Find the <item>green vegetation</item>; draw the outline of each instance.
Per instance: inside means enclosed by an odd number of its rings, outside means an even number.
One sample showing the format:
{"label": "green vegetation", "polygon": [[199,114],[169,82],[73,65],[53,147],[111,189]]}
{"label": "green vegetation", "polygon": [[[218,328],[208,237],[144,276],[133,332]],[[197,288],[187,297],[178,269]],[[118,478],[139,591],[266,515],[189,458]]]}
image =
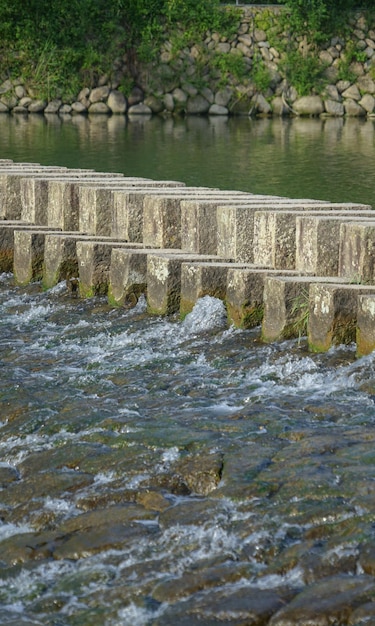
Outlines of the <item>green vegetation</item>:
{"label": "green vegetation", "polygon": [[228,84],[230,76],[232,76],[240,82],[245,76],[247,69],[243,56],[232,55],[221,53],[216,53],[210,61],[210,65],[213,69],[217,69],[219,71],[220,77],[218,84],[218,88],[224,87]]}
{"label": "green vegetation", "polygon": [[301,54],[298,50],[293,50],[286,53],[285,57],[280,64],[280,69],[290,84],[294,86],[299,96],[304,96],[309,94],[314,90],[316,94],[322,91],[326,83],[324,76],[324,72],[326,65],[322,63],[317,55],[309,52],[305,55]]}
{"label": "green vegetation", "polygon": [[266,92],[270,85],[271,78],[270,73],[264,62],[262,57],[260,55],[256,55],[253,60],[253,65],[251,73],[251,78],[256,88],[259,93]]}
{"label": "green vegetation", "polygon": [[[333,33],[346,23],[348,14],[355,9],[374,9],[374,0],[270,0],[252,0],[251,4],[275,4],[284,5],[289,9],[288,14],[288,22],[292,30],[305,34],[308,32],[315,40]],[[236,0],[222,0],[221,5],[230,5],[235,4]],[[246,0],[242,0],[243,4],[251,3]]]}
{"label": "green vegetation", "polygon": [[366,60],[366,56],[363,52],[356,49],[353,41],[349,41],[346,45],[345,52],[345,57],[340,60],[338,71],[338,79],[347,81],[354,82],[356,78],[355,74],[351,68],[351,64],[356,61],[363,62]]}
{"label": "green vegetation", "polygon": [[298,337],[299,341],[307,334],[307,329],[310,311],[309,298],[309,293],[308,289],[302,289],[301,293],[292,300],[290,314],[293,320],[290,325],[286,334],[290,337]]}
{"label": "green vegetation", "polygon": [[332,34],[346,23],[348,14],[356,8],[370,8],[374,5],[372,0],[340,0],[340,3],[335,0],[285,0],[285,5],[290,8],[291,18],[290,26],[302,32],[307,28],[311,34],[315,34],[316,37]]}
{"label": "green vegetation", "polygon": [[44,98],[68,97],[82,85],[92,86],[100,75],[113,73],[113,59],[120,57],[127,61],[130,77],[137,59],[147,62],[153,58],[160,45],[165,29],[178,24],[193,38],[209,29],[228,34],[233,33],[238,25],[238,11],[234,9],[221,10],[219,0],[60,0],[54,3],[47,0],[0,0],[0,81],[10,78],[21,78],[28,87],[33,87],[35,93]]}
{"label": "green vegetation", "polygon": [[[132,89],[137,70],[137,62],[155,63],[167,32],[172,47],[171,54],[176,62],[172,69],[177,73],[183,71],[179,57],[181,50],[203,40],[208,32],[217,32],[231,40],[238,28],[240,10],[234,6],[235,0],[224,2],[217,0],[57,0],[0,0],[0,83],[8,78],[22,80],[31,93],[48,100],[59,98],[69,100],[84,86],[95,86],[100,76],[107,75],[110,79],[115,75],[114,60],[119,59],[120,66],[126,66],[127,71],[120,88],[126,95]],[[285,23],[278,19],[274,24],[274,14],[269,10],[263,11],[255,16],[255,28],[266,29],[271,44],[282,48],[281,32],[290,33],[301,32],[313,45],[339,29],[348,19],[348,12],[359,6],[373,8],[373,0],[284,0],[287,11],[281,11]],[[196,61],[197,70],[194,79],[201,86],[208,84],[208,70],[215,75],[220,86],[233,80],[240,82],[247,77],[253,82],[258,91],[265,91],[270,83],[270,75],[262,58],[255,57],[250,70],[241,56],[218,53],[208,55],[203,53]],[[288,45],[289,38],[285,35],[281,70],[301,96],[324,86],[324,66],[313,51],[303,54]],[[339,68],[340,77],[351,78],[351,62],[362,59],[363,53],[352,46]],[[258,4],[274,4],[275,0],[260,0]]]}

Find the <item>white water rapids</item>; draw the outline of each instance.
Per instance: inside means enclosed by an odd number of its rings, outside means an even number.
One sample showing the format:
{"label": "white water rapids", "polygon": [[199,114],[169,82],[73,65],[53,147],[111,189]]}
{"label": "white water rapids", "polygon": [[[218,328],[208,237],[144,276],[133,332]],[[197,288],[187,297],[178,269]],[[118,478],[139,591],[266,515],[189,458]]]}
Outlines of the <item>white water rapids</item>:
{"label": "white water rapids", "polygon": [[[375,372],[373,355],[356,360],[354,346],[338,347],[323,355],[307,354],[303,341],[261,345],[257,331],[241,331],[227,326],[223,302],[204,297],[184,320],[147,316],[142,298],[133,310],[110,309],[103,300],[74,300],[69,297],[63,284],[44,294],[37,284],[21,290],[13,285],[11,274],[0,276],[0,476],[6,476],[0,489],[0,624],[103,625],[109,626],[167,624],[170,607],[202,607],[213,591],[226,599],[246,589],[271,590],[287,587],[300,592],[308,582],[303,558],[293,566],[277,567],[277,559],[292,547],[302,546],[317,525],[358,523],[365,541],[372,541],[370,496],[375,477],[375,458],[370,454],[375,431]],[[78,535],[75,558],[63,548],[50,556],[26,560],[21,555],[22,536],[38,537],[57,528],[67,528],[84,512],[106,508],[111,498],[125,491],[134,508],[149,491],[164,499],[165,507],[147,509],[143,517],[131,519],[137,533],[123,545],[111,544],[111,537],[98,548],[85,547],[85,528]],[[194,465],[196,457],[214,465],[214,459],[224,459],[216,482],[200,492],[190,487],[186,493],[169,488],[186,459]],[[193,585],[170,598],[162,585],[188,580],[224,565],[244,567],[234,577],[193,590]],[[353,529],[334,543],[321,538],[320,561],[331,564],[359,558]],[[67,481],[50,493],[43,491],[43,481],[57,476]],[[228,610],[221,623],[240,624],[240,614]],[[72,488],[70,480],[82,476],[82,483]],[[363,575],[357,562],[352,575]],[[25,491],[15,489],[20,482],[25,482]],[[77,466],[70,460],[77,450]],[[324,512],[320,509],[320,502],[328,503]]]}

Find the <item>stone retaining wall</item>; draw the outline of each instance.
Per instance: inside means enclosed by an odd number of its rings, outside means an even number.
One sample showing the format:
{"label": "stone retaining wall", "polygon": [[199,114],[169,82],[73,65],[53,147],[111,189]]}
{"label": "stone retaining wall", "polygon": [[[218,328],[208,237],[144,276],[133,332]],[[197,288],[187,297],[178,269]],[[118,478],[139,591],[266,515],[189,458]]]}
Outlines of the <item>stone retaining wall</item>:
{"label": "stone retaining wall", "polygon": [[[207,32],[204,39],[189,45],[183,43],[182,33],[175,33],[167,38],[153,62],[129,69],[126,57],[114,59],[112,76],[102,76],[94,88],[83,87],[75,99],[69,102],[58,99],[49,102],[35,98],[32,90],[21,80],[5,80],[0,86],[0,112],[20,114],[37,113],[68,115],[82,114],[163,115],[276,115],[375,116],[375,23],[369,22],[365,14],[357,14],[351,19],[349,33],[345,38],[334,37],[316,50],[305,37],[283,31],[280,26],[280,13],[284,11],[282,7],[264,8],[247,6],[242,8],[237,33],[229,39],[214,32]],[[309,94],[301,96],[298,92],[298,87],[283,66],[287,47],[293,48],[300,53],[302,59],[312,55],[318,57],[324,71]],[[228,70],[228,59],[240,59],[244,70],[239,79]],[[133,82],[133,88],[125,86]]]}
{"label": "stone retaining wall", "polygon": [[[313,351],[325,351],[335,344],[356,341],[358,356],[375,350],[375,266],[373,253],[375,238],[375,214],[369,205],[292,199],[216,189],[188,187],[175,181],[158,181],[63,168],[49,168],[34,164],[18,164],[0,160],[0,272],[13,271],[16,283],[23,285],[39,280],[46,290],[64,279],[73,296],[88,297],[105,294],[112,306],[134,306],[142,294],[147,298],[148,313],[162,315],[179,313],[182,317],[191,311],[198,299],[207,295],[222,299],[227,306],[228,322],[242,328],[261,326],[261,337],[265,342],[307,335],[308,348]],[[322,228],[328,233],[322,247],[319,233]]]}

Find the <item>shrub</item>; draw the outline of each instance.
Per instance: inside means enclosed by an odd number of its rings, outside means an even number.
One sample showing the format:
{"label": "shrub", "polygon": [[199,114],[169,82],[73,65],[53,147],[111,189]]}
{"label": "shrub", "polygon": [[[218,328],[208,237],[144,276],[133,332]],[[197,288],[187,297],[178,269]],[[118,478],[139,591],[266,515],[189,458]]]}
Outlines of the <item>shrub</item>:
{"label": "shrub", "polygon": [[280,69],[290,84],[294,86],[299,96],[309,95],[314,90],[315,92],[322,90],[325,84],[324,75],[324,71],[326,67],[317,56],[311,53],[305,56],[295,49],[294,51],[288,52],[283,60],[280,64]]}
{"label": "shrub", "polygon": [[285,0],[284,4],[288,7],[290,13],[288,17],[290,28],[304,34],[308,31],[311,37],[315,40],[323,39],[327,36],[332,34],[343,28],[347,21],[348,14],[356,8],[373,8],[373,0],[339,0],[304,0]]}

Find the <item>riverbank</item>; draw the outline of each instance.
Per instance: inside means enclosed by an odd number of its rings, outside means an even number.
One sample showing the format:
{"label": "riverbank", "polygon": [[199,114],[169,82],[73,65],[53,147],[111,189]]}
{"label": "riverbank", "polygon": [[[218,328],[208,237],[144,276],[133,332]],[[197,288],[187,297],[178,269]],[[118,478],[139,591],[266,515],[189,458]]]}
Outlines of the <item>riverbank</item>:
{"label": "riverbank", "polygon": [[128,55],[114,59],[111,73],[98,77],[95,86],[83,86],[79,93],[69,98],[39,98],[32,82],[28,84],[21,78],[9,78],[0,84],[0,112],[15,114],[37,113],[67,115],[83,114],[128,115],[199,115],[222,116],[238,115],[255,116],[343,116],[375,117],[375,22],[369,13],[357,13],[350,19],[346,36],[336,36],[318,46],[303,36],[288,32],[280,17],[284,9],[280,7],[265,8],[246,6],[239,9],[238,31],[232,36],[226,37],[214,32],[206,32],[204,38],[192,41],[182,32],[166,33],[160,49],[154,51],[152,62],[144,63],[137,62],[130,67]]}

